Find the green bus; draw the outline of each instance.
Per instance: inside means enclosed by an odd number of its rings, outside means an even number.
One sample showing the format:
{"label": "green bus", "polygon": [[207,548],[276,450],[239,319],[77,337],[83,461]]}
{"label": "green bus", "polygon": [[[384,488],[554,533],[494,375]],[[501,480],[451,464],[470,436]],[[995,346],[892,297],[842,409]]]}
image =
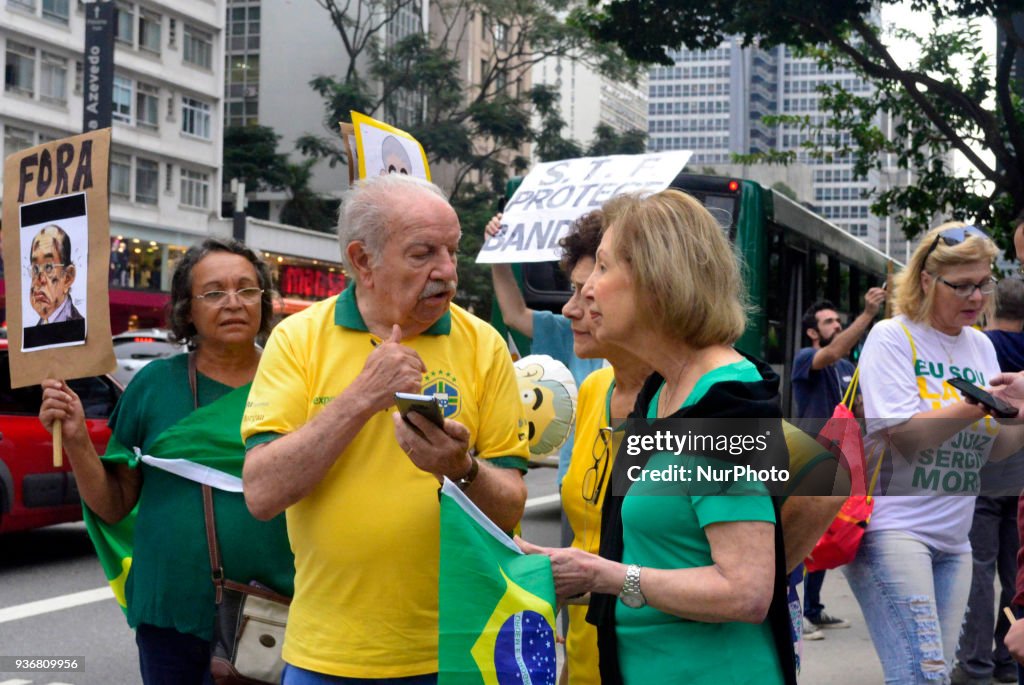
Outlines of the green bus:
{"label": "green bus", "polygon": [[[886,257],[883,253],[831,223],[804,206],[757,182],[732,178],[680,173],[670,185],[696,196],[713,214],[736,245],[743,262],[748,298],[754,309],[738,348],[771,364],[783,379],[784,412],[790,413],[789,380],[793,358],[803,343],[802,314],[816,299],[830,299],[840,311],[854,315],[863,309],[863,297],[869,287],[885,285],[890,267],[895,272],[902,265]],[[556,262],[524,263],[514,267],[529,308],[559,311],[569,295],[569,283]],[[521,355],[529,354],[529,340],[512,334]],[[507,330],[496,306],[492,321],[504,334]]]}

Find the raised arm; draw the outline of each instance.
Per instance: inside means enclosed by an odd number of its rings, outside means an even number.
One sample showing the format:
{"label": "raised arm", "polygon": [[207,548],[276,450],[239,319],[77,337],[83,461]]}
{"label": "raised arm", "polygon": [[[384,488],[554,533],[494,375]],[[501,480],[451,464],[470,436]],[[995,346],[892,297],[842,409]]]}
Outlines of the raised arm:
{"label": "raised arm", "polygon": [[[528,337],[533,338],[533,310],[528,308],[516,281],[511,265],[507,264],[492,264],[492,278],[496,299],[506,325]],[[498,213],[490,220],[485,229],[485,233],[488,237],[499,234],[501,230],[500,220],[502,215]]]}
{"label": "raised arm", "polygon": [[377,412],[386,410],[393,405],[395,392],[419,392],[424,365],[417,352],[400,344],[401,330],[395,325],[390,339],[383,342],[369,355],[362,371],[348,387],[327,404],[319,414],[296,430],[266,443],[248,449],[243,470],[243,480],[246,502],[252,514],[262,520],[268,520],[311,493],[370,418]]}
{"label": "raised arm", "polygon": [[812,361],[812,368],[817,371],[822,369],[849,355],[851,351],[864,334],[877,314],[886,296],[886,292],[881,288],[873,287],[865,294],[865,309],[851,323],[849,327],[837,334],[831,343],[817,350]]}

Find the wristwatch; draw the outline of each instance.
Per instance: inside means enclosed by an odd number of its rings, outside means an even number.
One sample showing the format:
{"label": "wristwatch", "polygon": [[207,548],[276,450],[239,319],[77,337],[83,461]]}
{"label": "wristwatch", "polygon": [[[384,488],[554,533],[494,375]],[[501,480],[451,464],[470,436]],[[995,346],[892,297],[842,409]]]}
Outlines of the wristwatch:
{"label": "wristwatch", "polygon": [[619,594],[619,598],[625,606],[635,609],[643,607],[648,603],[641,590],[640,581],[641,566],[634,564],[627,565],[625,581]]}
{"label": "wristwatch", "polygon": [[462,477],[456,481],[456,485],[463,491],[467,490],[478,474],[479,470],[479,463],[476,457],[471,456],[471,465],[469,471]]}

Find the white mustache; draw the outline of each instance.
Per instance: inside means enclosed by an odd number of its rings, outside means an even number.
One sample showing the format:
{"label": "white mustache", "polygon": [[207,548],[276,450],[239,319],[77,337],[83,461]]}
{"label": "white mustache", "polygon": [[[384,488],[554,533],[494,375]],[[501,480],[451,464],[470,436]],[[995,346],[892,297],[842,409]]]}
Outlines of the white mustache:
{"label": "white mustache", "polygon": [[419,296],[420,300],[444,293],[449,293],[454,294],[456,290],[457,284],[454,280],[447,281],[441,280],[431,280],[425,287]]}

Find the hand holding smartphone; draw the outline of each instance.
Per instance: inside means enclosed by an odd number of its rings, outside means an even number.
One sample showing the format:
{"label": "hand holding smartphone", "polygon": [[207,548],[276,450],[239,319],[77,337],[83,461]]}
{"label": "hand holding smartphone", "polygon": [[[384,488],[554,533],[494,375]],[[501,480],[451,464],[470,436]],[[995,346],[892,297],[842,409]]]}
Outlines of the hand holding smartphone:
{"label": "hand holding smartphone", "polygon": [[1015,418],[1019,414],[1017,409],[974,384],[961,378],[951,378],[946,381],[952,386],[960,390],[963,395],[972,399],[986,408],[994,416],[998,418]]}
{"label": "hand holding smartphone", "polygon": [[442,429],[444,428],[444,419],[439,400],[437,396],[397,392],[394,394],[396,404],[402,417],[408,422],[408,416],[410,412],[415,412],[420,414]]}

